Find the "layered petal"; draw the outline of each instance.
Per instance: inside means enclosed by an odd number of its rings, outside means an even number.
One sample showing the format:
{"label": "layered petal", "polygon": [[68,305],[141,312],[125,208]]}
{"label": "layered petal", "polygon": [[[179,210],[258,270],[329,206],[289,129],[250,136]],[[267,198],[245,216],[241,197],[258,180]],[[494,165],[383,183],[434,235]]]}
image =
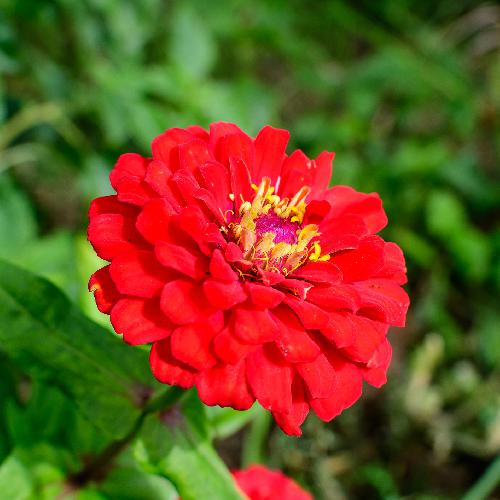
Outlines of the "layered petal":
{"label": "layered petal", "polygon": [[144,344],[157,341],[166,338],[171,334],[173,326],[161,312],[158,300],[150,299],[134,298],[130,297],[120,299],[112,309],[110,316],[112,325],[116,332],[123,335],[124,341],[130,344]]}
{"label": "layered petal", "polygon": [[246,369],[247,377],[252,393],[262,406],[269,411],[281,413],[289,413],[292,409],[292,394],[291,390],[292,380],[292,369],[289,364],[285,362],[276,348],[269,344],[265,344],[250,353],[246,359]]}
{"label": "layered petal", "polygon": [[245,361],[241,360],[238,364],[230,365],[231,364],[219,365],[199,373],[196,383],[200,398],[206,405],[218,405],[224,407],[228,406],[238,410],[246,410],[251,407],[255,400],[249,389],[246,378],[245,367]]}
{"label": "layered petal", "polygon": [[95,272],[90,278],[88,286],[89,290],[93,293],[99,311],[108,315],[113,306],[121,297],[109,273],[109,264]]}
{"label": "layered petal", "polygon": [[193,386],[195,382],[196,371],[188,366],[178,361],[172,354],[170,344],[170,338],[153,343],[150,354],[150,364],[153,374],[158,381],[165,384],[174,385],[187,389]]}

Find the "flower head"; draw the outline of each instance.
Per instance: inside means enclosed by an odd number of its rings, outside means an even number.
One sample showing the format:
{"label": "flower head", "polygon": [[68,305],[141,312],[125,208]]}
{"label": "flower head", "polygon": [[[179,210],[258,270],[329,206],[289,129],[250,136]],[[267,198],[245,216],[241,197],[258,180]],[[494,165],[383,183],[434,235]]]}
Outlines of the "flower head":
{"label": "flower head", "polygon": [[238,486],[250,500],[271,500],[279,497],[282,500],[312,500],[312,496],[301,488],[292,480],[279,471],[273,471],[259,465],[253,465],[244,470],[233,471],[233,476]]}
{"label": "flower head", "polygon": [[253,139],[231,123],[215,123],[208,132],[198,127],[169,129],[152,141],[152,159],[133,154],[121,155],[109,177],[117,195],[95,199],[90,206],[88,236],[98,255],[111,263],[94,274],[89,283],[100,311],[110,315],[113,328],[130,344],[152,343],[150,365],[158,381],[186,388],[196,386],[200,397],[206,404],[248,409],[256,400],[272,413],[279,426],[288,434],[301,435],[300,427],[310,409],[327,422],[361,397],[362,379],[379,388],[385,381],[392,350],[386,336],[389,325],[404,326],[409,300],[401,285],[407,281],[403,255],[398,246],[375,235],[388,223],[378,194],[362,194],[347,186],[328,187],[333,153],[323,152],[313,161],[298,150],[286,155],[289,132],[267,126]]}

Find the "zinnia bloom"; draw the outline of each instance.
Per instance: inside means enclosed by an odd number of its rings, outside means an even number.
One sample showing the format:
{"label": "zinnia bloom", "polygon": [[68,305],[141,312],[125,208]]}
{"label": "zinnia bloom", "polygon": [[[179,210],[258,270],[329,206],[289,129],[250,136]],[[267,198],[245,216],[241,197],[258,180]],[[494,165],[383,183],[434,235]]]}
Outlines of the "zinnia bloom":
{"label": "zinnia bloom", "polygon": [[281,500],[312,500],[312,496],[301,488],[292,480],[279,471],[273,471],[259,465],[253,465],[244,470],[234,471],[232,472],[238,486],[250,500],[272,500],[278,498]]}
{"label": "zinnia bloom", "polygon": [[378,387],[385,383],[392,350],[386,336],[389,325],[404,326],[409,300],[401,285],[407,281],[404,257],[398,246],[376,235],[388,222],[378,194],[362,194],[347,186],[328,187],[334,153],[324,152],[312,161],[299,150],[286,154],[289,132],[267,126],[253,139],[232,123],[215,123],[208,132],[199,127],[169,129],[152,141],[152,159],[129,153],[120,156],[109,178],[118,195],[95,199],[90,206],[88,236],[98,255],[111,263],[92,275],[89,285],[100,311],[110,315],[113,328],[130,344],[152,343],[150,362],[154,376],[161,382],[186,388],[196,386],[203,403],[246,410],[256,401],[272,413],[279,426],[288,434],[301,435],[300,426],[311,408],[324,421],[329,421],[360,398],[363,380]]}

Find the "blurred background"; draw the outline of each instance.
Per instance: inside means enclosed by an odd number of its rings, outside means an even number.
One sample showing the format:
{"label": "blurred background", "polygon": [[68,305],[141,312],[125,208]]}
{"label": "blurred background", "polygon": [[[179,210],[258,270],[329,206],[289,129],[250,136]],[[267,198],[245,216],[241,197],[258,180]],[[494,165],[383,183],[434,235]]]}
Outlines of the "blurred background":
{"label": "blurred background", "polygon": [[[367,390],[367,397],[328,425],[310,415],[302,439],[288,438],[263,418],[231,437],[218,439],[219,451],[232,468],[254,459],[282,469],[312,491],[318,499],[455,499],[470,491],[469,498],[500,498],[499,490],[490,492],[500,477],[500,313],[500,124],[500,8],[498,4],[464,0],[449,1],[411,0],[348,1],[266,0],[179,1],[145,0],[0,0],[0,256],[47,277],[62,288],[91,317],[105,323],[107,318],[97,313],[85,286],[89,276],[99,265],[85,238],[87,204],[92,198],[110,193],[107,176],[119,153],[133,151],[148,155],[150,140],[168,127],[231,120],[253,135],[266,123],[291,130],[292,144],[312,156],[325,149],[337,151],[332,182],[380,193],[391,221],[383,236],[401,245],[407,257],[412,305],[407,328],[390,334],[395,350],[387,386],[378,391]],[[0,460],[8,454],[8,439],[0,447]],[[3,362],[2,379],[7,380],[8,365]]]}

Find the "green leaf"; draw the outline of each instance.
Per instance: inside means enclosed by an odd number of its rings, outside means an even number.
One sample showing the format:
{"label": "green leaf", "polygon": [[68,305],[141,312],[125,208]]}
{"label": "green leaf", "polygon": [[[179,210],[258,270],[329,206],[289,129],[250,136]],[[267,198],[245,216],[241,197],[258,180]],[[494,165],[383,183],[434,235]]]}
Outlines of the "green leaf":
{"label": "green leaf", "polygon": [[147,473],[131,465],[127,467],[115,467],[98,490],[105,494],[109,498],[118,498],[122,500],[176,500],[180,497],[170,482],[163,477]]}
{"label": "green leaf", "polygon": [[4,461],[0,467],[0,491],[2,495],[2,498],[10,500],[24,500],[30,498],[33,488],[33,484],[30,472],[16,456],[12,455]]}
{"label": "green leaf", "polygon": [[137,459],[151,472],[163,475],[173,483],[183,500],[231,500],[242,499],[228,470],[209,442],[210,432],[204,412],[204,406],[193,391],[177,405],[160,414],[152,414],[146,418],[135,450]]}
{"label": "green leaf", "polygon": [[0,348],[23,370],[36,379],[41,378],[58,387],[71,399],[88,419],[116,439],[124,437],[134,426],[141,414],[144,396],[153,391],[154,386],[147,362],[147,353],[124,344],[106,330],[83,316],[54,285],[12,265],[0,261]]}

